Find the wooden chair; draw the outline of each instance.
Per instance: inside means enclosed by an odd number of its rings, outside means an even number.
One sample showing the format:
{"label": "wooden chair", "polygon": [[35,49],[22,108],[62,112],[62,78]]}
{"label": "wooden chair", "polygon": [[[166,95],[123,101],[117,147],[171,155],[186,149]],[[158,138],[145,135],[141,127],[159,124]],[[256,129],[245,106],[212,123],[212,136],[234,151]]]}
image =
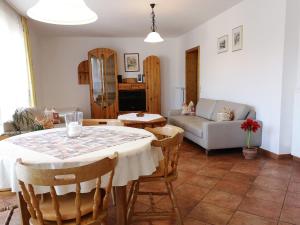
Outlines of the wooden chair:
{"label": "wooden chair", "polygon": [[[167,125],[165,127],[149,128],[145,128],[157,136],[158,140],[152,140],[152,146],[161,148],[163,152],[164,156],[164,160],[160,164],[156,171],[150,176],[144,176],[140,177],[137,181],[134,181],[129,192],[128,205],[128,210],[127,214],[128,224],[130,224],[130,222],[142,220],[161,219],[165,219],[172,218],[175,216],[177,220],[177,224],[183,225],[181,214],[173,191],[172,182],[177,179],[177,167],[178,163],[180,146],[181,146],[183,138],[183,129],[173,126]],[[134,209],[136,200],[138,195],[169,195],[173,208],[172,212],[156,212],[152,211],[142,212],[135,212]],[[144,182],[164,182],[166,186],[167,192],[141,192],[139,189],[140,183]]]}
{"label": "wooden chair", "polygon": [[[61,169],[41,169],[35,168],[31,165],[26,165],[22,163],[17,163],[16,168],[17,177],[21,191],[31,217],[30,222],[33,225],[50,225],[54,224],[63,225],[79,224],[90,225],[107,224],[107,212],[109,200],[109,195],[111,191],[112,181],[117,160],[117,154],[116,152],[112,158],[105,158],[90,164],[78,167]],[[55,187],[65,185],[75,185],[76,189],[75,193],[70,193],[58,196]],[[80,193],[81,187],[80,183],[95,180],[96,185],[94,190],[89,193]],[[50,186],[50,193],[41,195],[35,195],[34,186]],[[101,187],[101,177],[110,172],[109,181],[104,191]]]}
{"label": "wooden chair", "polygon": [[[82,121],[83,126],[97,126],[101,125],[118,126],[124,126],[124,124],[121,120],[115,119],[83,119],[83,123]],[[113,205],[117,205],[116,204],[115,198],[116,199],[115,189],[113,189],[112,194],[112,199]]]}
{"label": "wooden chair", "polygon": [[[0,208],[0,212],[9,211],[9,212],[4,222],[4,225],[8,225],[9,224],[14,212],[14,210],[19,206],[15,205],[10,205]],[[5,189],[0,189],[0,199],[3,196],[15,196],[15,193],[13,193],[12,194],[11,189],[7,188]],[[0,135],[0,141],[1,141],[5,139],[9,138],[9,136],[5,135]]]}
{"label": "wooden chair", "polygon": [[120,126],[124,126],[124,124],[121,120],[113,119],[83,119],[83,126],[92,126],[103,125]]}

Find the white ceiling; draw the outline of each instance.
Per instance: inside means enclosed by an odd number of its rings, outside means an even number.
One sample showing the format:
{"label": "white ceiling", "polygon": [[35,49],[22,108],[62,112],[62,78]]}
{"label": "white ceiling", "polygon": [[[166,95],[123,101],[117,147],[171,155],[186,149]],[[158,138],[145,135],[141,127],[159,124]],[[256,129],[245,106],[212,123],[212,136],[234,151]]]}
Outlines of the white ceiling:
{"label": "white ceiling", "polygon": [[[150,30],[151,20],[150,15],[151,9],[149,4],[153,2],[157,4],[155,11],[157,19],[158,32],[164,37],[176,37],[194,28],[213,17],[230,8],[243,0],[151,0],[85,0],[86,4],[94,11],[98,14],[98,20],[94,23],[86,25],[74,26],[70,26],[52,25],[30,20],[30,26],[37,32],[42,35],[61,36],[90,36],[113,37],[145,37]],[[28,8],[35,4],[38,0],[5,0],[22,15],[25,15]]]}

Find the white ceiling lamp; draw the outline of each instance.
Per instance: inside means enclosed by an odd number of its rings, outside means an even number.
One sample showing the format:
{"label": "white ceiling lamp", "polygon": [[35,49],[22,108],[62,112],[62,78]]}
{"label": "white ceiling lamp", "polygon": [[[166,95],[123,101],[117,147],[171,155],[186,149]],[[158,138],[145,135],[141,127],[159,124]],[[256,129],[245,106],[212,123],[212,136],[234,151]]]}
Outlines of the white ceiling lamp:
{"label": "white ceiling lamp", "polygon": [[152,16],[152,22],[151,31],[144,40],[144,42],[153,43],[163,42],[164,40],[156,30],[157,28],[155,22],[156,22],[155,19],[155,15],[154,10],[155,4],[154,3],[150,4],[150,5],[152,9],[151,18]]}
{"label": "white ceiling lamp", "polygon": [[65,25],[80,25],[95,22],[98,18],[97,14],[87,7],[84,0],[39,0],[33,7],[27,10],[27,15],[31,18],[35,20],[43,22],[52,24]]}

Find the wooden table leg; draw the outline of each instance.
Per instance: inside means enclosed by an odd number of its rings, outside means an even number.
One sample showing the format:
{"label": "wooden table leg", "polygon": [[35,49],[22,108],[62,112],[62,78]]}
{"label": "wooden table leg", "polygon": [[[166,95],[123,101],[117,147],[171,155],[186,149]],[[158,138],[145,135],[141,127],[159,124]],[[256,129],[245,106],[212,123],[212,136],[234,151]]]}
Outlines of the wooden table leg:
{"label": "wooden table leg", "polygon": [[117,225],[127,225],[127,203],[126,190],[126,186],[117,186],[119,187],[114,187],[116,196],[116,213]]}
{"label": "wooden table leg", "polygon": [[29,213],[27,209],[27,207],[26,202],[25,202],[21,193],[22,192],[18,192],[17,194],[19,206],[21,217],[22,225],[29,225],[30,214]]}

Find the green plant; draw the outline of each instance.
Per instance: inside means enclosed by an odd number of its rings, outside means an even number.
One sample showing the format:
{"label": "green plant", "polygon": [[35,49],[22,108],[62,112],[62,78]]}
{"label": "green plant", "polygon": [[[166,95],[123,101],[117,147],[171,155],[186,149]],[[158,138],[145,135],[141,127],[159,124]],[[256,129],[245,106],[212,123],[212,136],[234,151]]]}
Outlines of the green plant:
{"label": "green plant", "polygon": [[43,126],[36,122],[33,118],[33,116],[31,112],[27,109],[19,108],[20,109],[16,109],[15,113],[13,115],[13,123],[12,123],[15,129],[18,133],[21,133],[22,127],[27,127],[27,129],[32,131],[41,130],[43,129]]}

